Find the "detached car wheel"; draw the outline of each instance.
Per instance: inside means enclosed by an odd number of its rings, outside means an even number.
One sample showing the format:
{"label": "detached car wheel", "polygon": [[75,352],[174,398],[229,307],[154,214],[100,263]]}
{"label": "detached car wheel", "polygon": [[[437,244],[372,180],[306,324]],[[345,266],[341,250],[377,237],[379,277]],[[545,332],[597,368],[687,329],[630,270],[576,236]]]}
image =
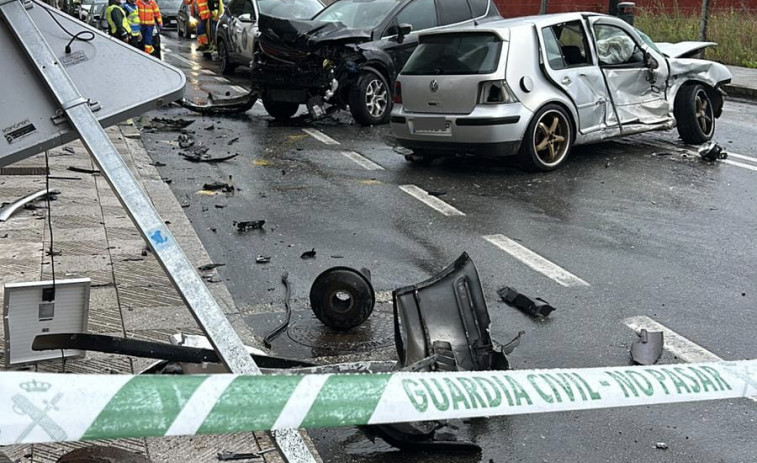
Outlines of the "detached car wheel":
{"label": "detached car wheel", "polygon": [[568,156],[573,140],[572,127],[568,113],[561,106],[550,104],[540,109],[533,117],[527,129],[517,156],[522,164],[530,170],[547,171],[554,170],[563,163]]}
{"label": "detached car wheel", "polygon": [[217,48],[219,62],[219,66],[221,70],[224,75],[230,75],[234,74],[235,69],[236,65],[230,61],[230,57],[228,51],[225,41],[222,39],[218,41]]}
{"label": "detached car wheel", "polygon": [[349,96],[349,102],[350,110],[355,120],[360,124],[365,126],[386,124],[389,120],[391,111],[391,97],[389,85],[384,77],[378,73],[371,71],[366,71],[361,74],[355,87],[351,89]]}
{"label": "detached car wheel", "polygon": [[273,117],[277,120],[286,120],[294,116],[299,108],[299,104],[290,102],[280,102],[267,100],[263,99],[263,105],[269,115]]}
{"label": "detached car wheel", "polygon": [[677,124],[677,129],[680,136],[685,143],[690,144],[701,144],[710,140],[714,134],[715,128],[715,122],[714,109],[706,88],[698,83],[694,85],[686,85],[680,89],[674,103],[674,114]]}

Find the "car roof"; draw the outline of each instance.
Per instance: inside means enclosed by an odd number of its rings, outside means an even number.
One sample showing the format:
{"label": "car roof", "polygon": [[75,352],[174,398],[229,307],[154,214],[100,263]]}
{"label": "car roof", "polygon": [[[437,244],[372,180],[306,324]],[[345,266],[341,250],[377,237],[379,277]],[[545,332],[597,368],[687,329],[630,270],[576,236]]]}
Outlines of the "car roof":
{"label": "car roof", "polygon": [[579,20],[585,16],[608,16],[602,14],[591,12],[571,12],[567,13],[561,13],[529,16],[483,22],[478,24],[434,30],[419,35],[427,35],[442,34],[454,32],[492,32],[504,38],[502,33],[508,29],[524,26],[544,26],[564,22]]}

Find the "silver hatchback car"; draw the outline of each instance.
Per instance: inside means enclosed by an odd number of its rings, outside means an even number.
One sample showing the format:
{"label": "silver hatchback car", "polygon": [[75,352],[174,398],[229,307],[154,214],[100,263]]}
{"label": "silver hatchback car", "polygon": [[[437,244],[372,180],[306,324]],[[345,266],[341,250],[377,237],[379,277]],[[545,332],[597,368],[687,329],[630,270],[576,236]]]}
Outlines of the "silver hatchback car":
{"label": "silver hatchback car", "polygon": [[391,126],[399,144],[414,151],[410,161],[422,161],[445,155],[468,154],[494,157],[516,155],[527,168],[544,171],[553,170],[565,161],[573,145],[591,143],[643,132],[676,128],[685,143],[700,144],[711,139],[715,129],[715,119],[721,115],[724,94],[720,87],[730,81],[731,75],[725,66],[714,62],[689,58],[714,43],[686,42],[675,44],[657,44],[625,22],[615,17],[591,13],[565,13],[496,21],[475,26],[425,34],[396,81]]}

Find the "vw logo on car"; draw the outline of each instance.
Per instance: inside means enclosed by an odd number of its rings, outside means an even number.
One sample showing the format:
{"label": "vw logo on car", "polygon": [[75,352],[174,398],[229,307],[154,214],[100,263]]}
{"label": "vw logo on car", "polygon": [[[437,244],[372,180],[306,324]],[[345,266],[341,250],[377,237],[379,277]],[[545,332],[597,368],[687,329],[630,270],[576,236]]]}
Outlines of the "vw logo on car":
{"label": "vw logo on car", "polygon": [[436,93],[439,89],[439,85],[438,81],[434,79],[430,82],[429,87],[432,93]]}

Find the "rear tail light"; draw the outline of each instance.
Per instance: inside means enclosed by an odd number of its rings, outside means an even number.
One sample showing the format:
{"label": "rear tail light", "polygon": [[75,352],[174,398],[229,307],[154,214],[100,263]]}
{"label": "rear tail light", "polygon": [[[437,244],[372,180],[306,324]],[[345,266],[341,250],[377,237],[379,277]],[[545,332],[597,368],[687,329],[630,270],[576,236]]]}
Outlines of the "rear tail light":
{"label": "rear tail light", "polygon": [[518,100],[505,81],[499,80],[495,81],[488,81],[480,83],[479,104],[505,104],[517,102]]}
{"label": "rear tail light", "polygon": [[397,82],[396,80],[394,88],[393,103],[398,104],[402,104],[402,91],[401,84],[398,80]]}

